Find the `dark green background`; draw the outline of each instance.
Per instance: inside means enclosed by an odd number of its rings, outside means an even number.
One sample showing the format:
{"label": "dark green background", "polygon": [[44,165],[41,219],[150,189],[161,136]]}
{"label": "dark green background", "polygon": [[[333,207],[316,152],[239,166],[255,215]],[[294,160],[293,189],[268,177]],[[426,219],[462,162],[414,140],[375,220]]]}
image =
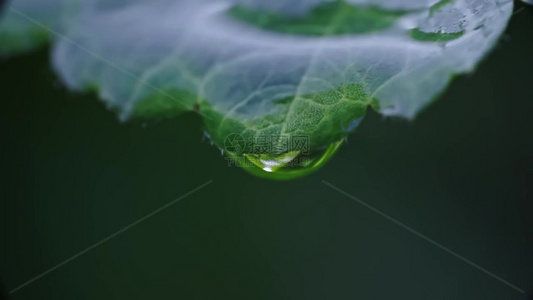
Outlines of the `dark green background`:
{"label": "dark green background", "polygon": [[413,122],[383,118],[372,112],[329,165],[311,176],[293,182],[273,182],[253,177],[237,168],[229,168],[217,149],[202,141],[202,124],[193,113],[176,119],[146,124],[123,124],[92,95],[75,95],[61,86],[50,67],[47,50],[0,62],[0,241],[0,273],[7,298],[8,291],[212,178],[213,184],[8,297],[12,299],[434,299],[526,299],[527,295],[516,291],[322,184],[321,180],[328,181],[525,290],[533,288],[533,91],[533,10],[529,8],[514,17],[502,41],[474,74],[458,77],[444,95]]}

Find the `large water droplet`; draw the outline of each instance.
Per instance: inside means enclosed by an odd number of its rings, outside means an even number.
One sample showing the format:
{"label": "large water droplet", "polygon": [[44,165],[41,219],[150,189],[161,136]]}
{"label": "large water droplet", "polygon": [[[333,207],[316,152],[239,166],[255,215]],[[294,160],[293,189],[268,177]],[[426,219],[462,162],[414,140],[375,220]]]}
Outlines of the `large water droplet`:
{"label": "large water droplet", "polygon": [[303,154],[299,151],[294,151],[277,155],[267,154],[237,154],[230,152],[227,153],[230,160],[239,161],[235,165],[241,167],[248,172],[260,177],[276,180],[289,180],[301,177],[309,174],[317,170],[325,164],[338,150],[344,142],[343,139],[322,149],[307,154]]}

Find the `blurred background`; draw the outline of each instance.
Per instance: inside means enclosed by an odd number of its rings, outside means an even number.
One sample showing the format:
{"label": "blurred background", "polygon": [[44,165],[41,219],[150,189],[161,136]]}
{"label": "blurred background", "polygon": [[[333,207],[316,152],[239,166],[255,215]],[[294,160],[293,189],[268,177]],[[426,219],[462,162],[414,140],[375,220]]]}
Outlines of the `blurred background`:
{"label": "blurred background", "polygon": [[[70,93],[61,85],[50,66],[48,49],[0,62],[0,221],[0,285],[5,299],[451,299],[529,299],[533,286],[533,94],[530,86],[533,73],[533,10],[529,7],[514,17],[501,42],[473,74],[458,77],[444,94],[413,122],[390,119],[371,113],[331,162],[312,176],[289,182],[277,182],[256,178],[235,167],[230,168],[218,150],[202,140],[203,128],[198,116],[192,114],[160,122],[122,124],[94,95]],[[204,183],[211,179],[215,182],[133,228],[12,294],[12,289]],[[329,182],[526,291],[520,293],[323,184],[322,179]]]}

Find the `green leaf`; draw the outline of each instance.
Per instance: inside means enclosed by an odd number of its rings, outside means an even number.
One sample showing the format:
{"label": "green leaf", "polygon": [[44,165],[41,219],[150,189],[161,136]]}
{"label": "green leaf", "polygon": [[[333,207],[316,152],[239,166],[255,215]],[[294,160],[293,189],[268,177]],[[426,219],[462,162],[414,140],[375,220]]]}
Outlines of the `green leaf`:
{"label": "green leaf", "polygon": [[[15,0],[11,6],[32,18],[39,18],[62,35],[55,36],[54,65],[64,82],[72,89],[81,90],[96,86],[102,99],[119,112],[122,119],[174,117],[185,111],[197,111],[205,121],[207,134],[216,145],[223,149],[228,136],[236,135],[243,139],[243,145],[227,156],[233,159],[240,158],[250,163],[252,172],[262,169],[281,179],[296,177],[318,168],[337,150],[342,140],[357,128],[369,107],[386,116],[397,116],[411,119],[444,89],[454,75],[471,71],[495,44],[504,30],[512,12],[512,0],[354,0],[347,1],[317,0],[192,0],[188,1],[158,0],[89,0],[64,15],[60,24],[47,22],[54,14],[42,13],[56,4],[63,8],[54,11],[66,11],[61,1]],[[10,11],[0,26],[0,32],[21,40],[30,36],[36,25],[18,25],[28,20]],[[0,49],[29,49],[30,41],[22,48],[11,41],[2,39]],[[307,138],[306,149],[293,149],[300,138]],[[288,163],[307,158],[295,168]]]}

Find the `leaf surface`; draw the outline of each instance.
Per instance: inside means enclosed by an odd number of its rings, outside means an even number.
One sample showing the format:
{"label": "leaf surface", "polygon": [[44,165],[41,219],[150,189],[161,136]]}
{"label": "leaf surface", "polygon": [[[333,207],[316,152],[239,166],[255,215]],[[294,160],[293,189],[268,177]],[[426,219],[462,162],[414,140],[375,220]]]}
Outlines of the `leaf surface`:
{"label": "leaf surface", "polygon": [[[338,1],[316,0],[192,0],[188,1],[158,0],[89,0],[70,7],[68,17],[50,18],[66,9],[63,1],[14,0],[12,7],[65,35],[57,37],[53,57],[54,65],[64,82],[75,91],[96,87],[102,99],[119,112],[122,119],[172,117],[185,111],[196,110],[204,117],[208,135],[221,148],[229,135],[236,134],[243,137],[246,142],[239,154],[254,155],[255,164],[268,171],[285,164],[293,137],[307,137],[309,153],[330,152],[329,147],[345,137],[357,127],[370,106],[384,115],[412,118],[444,89],[454,75],[471,71],[495,44],[505,28],[512,12],[512,0],[360,0]],[[35,25],[10,10],[0,26],[0,36],[8,34],[16,39],[32,36]],[[17,47],[3,39],[0,43],[0,53],[17,49],[27,50],[32,41]],[[259,155],[255,148],[257,137],[267,139],[265,147]],[[289,144],[281,143],[286,136]]]}

